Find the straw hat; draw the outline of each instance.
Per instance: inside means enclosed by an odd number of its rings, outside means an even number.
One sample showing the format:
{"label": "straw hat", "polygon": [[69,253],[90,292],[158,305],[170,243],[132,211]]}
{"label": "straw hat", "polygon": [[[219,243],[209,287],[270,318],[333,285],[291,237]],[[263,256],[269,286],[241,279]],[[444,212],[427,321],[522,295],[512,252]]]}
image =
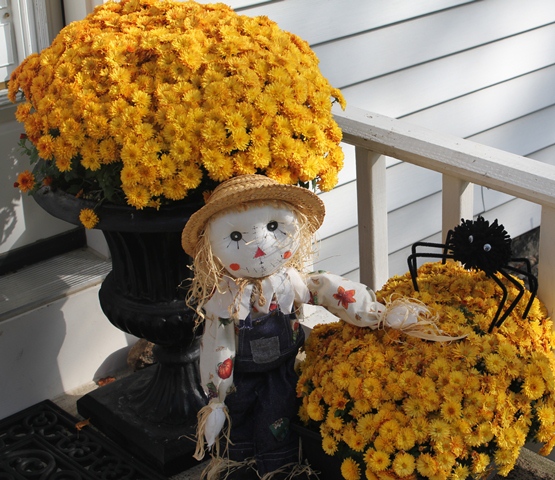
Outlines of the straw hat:
{"label": "straw hat", "polygon": [[314,232],[321,226],[325,215],[325,209],[324,204],[318,196],[309,190],[298,186],[280,184],[274,180],[264,175],[241,175],[230,179],[220,184],[213,192],[204,206],[190,217],[182,233],[182,247],[188,255],[194,256],[197,243],[200,236],[203,232],[208,221],[213,215],[231,207],[247,202],[261,200],[280,200],[291,204],[307,216]]}

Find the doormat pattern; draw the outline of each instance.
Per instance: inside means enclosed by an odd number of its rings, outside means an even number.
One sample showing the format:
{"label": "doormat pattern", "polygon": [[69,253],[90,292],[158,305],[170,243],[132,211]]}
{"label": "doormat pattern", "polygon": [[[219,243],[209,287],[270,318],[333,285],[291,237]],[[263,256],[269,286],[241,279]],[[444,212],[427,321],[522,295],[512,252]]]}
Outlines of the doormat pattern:
{"label": "doormat pattern", "polygon": [[167,480],[167,477],[161,475],[88,426],[81,426],[76,419],[50,401],[46,400],[0,421],[0,480],[21,480],[25,479],[42,480]]}

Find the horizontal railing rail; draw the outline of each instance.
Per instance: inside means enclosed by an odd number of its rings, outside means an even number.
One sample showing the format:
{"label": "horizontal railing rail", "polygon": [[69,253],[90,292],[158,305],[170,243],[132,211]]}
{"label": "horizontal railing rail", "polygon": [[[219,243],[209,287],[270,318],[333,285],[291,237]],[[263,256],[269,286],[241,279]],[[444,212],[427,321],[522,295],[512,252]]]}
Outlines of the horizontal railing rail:
{"label": "horizontal railing rail", "polygon": [[473,183],[536,203],[541,206],[540,240],[538,274],[538,295],[552,315],[555,304],[555,166],[486,146],[450,135],[437,132],[388,117],[351,107],[347,107],[346,111],[334,110],[335,118],[343,132],[343,142],[355,146],[356,158],[359,244],[365,248],[360,248],[360,280],[373,289],[381,287],[388,277],[388,247],[386,189],[386,156],[442,173],[442,230],[444,239],[447,231],[460,223],[461,218],[473,218]]}

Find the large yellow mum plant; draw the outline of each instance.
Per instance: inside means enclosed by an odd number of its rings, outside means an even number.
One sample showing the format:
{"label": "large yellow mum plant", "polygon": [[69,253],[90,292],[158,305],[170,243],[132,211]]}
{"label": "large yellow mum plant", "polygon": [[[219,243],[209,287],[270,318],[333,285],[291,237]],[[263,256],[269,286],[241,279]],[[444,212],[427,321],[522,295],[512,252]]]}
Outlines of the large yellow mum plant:
{"label": "large yellow mum plant", "polygon": [[20,142],[34,161],[38,156],[48,162],[35,178],[29,171],[20,175],[19,184],[23,190],[31,190],[43,182],[93,200],[124,204],[140,209],[182,200],[193,192],[210,188],[234,175],[262,173],[282,183],[316,183],[323,192],[334,187],[344,156],[339,146],[341,132],[331,116],[331,105],[336,100],[344,107],[344,100],[339,91],[331,87],[318,68],[318,59],[305,41],[281,29],[268,18],[239,15],[223,4],[201,5],[193,1],[147,0],[123,0],[102,5],[84,19],[70,24],[59,33],[50,47],[25,59],[12,74],[9,84],[9,98],[18,101],[18,91],[23,93],[23,101],[18,105],[16,118],[25,124],[26,137]]}
{"label": "large yellow mum plant", "polygon": [[[317,326],[306,342],[306,355],[297,391],[302,398],[301,419],[321,433],[323,451],[341,460],[341,473],[346,480],[387,480],[402,479],[461,480],[486,477],[493,465],[504,477],[512,470],[524,444],[531,440],[544,444],[540,453],[548,455],[555,444],[555,337],[552,323],[540,302],[535,299],[527,319],[521,319],[526,301],[520,303],[499,329],[490,334],[486,332],[501,300],[501,289],[481,271],[467,271],[456,262],[424,264],[418,274],[420,292],[414,292],[410,275],[391,278],[377,295],[383,301],[394,295],[416,297],[439,315],[438,327],[453,336],[467,335],[464,339],[446,343],[421,340],[392,329],[370,330],[349,325],[343,322]],[[517,289],[507,283],[510,299],[515,297]]]}

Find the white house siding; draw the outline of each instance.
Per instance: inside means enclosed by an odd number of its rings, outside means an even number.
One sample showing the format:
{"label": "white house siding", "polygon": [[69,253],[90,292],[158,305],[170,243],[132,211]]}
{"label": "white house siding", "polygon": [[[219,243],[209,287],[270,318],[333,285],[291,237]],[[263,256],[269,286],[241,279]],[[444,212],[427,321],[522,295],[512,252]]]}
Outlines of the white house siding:
{"label": "white house siding", "polygon": [[[554,144],[555,130],[551,119],[555,114],[554,90],[549,88],[555,76],[555,3],[551,0],[346,0],[284,0],[278,1],[228,0],[228,4],[244,15],[267,15],[284,29],[297,34],[310,43],[320,59],[320,68],[334,86],[341,88],[348,102],[352,105],[467,138],[545,161],[550,161],[549,147]],[[390,255],[390,274],[405,272],[406,248],[415,241],[428,238],[439,240],[441,178],[437,174],[391,160],[388,169],[388,192]],[[354,148],[345,145],[346,165],[336,190],[322,195],[327,205],[328,217],[320,232],[321,252],[318,267],[357,277],[358,266],[356,226]],[[536,226],[539,220],[537,207],[476,187],[475,212],[493,211],[514,237]],[[13,228],[0,240],[0,253],[36,237],[24,234],[28,220],[18,211],[12,218]],[[3,123],[0,144],[13,148],[14,124]],[[2,194],[2,205],[19,207],[21,200],[14,191]],[[50,218],[34,210],[31,215],[34,224],[51,223]],[[7,174],[11,183],[14,173],[11,169]]]}

